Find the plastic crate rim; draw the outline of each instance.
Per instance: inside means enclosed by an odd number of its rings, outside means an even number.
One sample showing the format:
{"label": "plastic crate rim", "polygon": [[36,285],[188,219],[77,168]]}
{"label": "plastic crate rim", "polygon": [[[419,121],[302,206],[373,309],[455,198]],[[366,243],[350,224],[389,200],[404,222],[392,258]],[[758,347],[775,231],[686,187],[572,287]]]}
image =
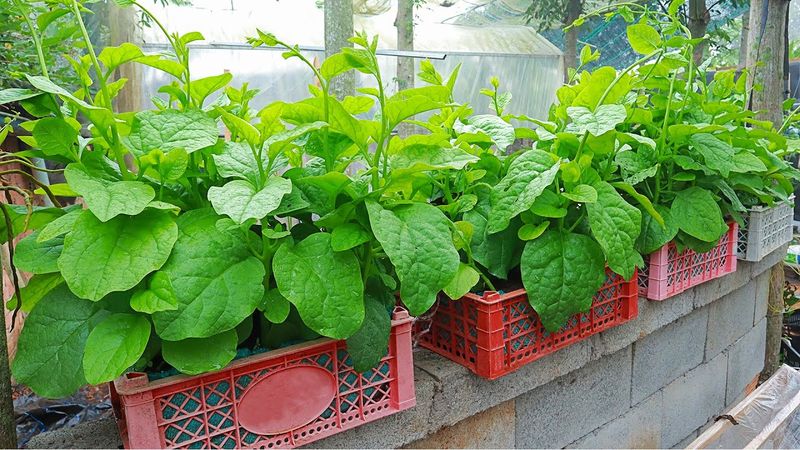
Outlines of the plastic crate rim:
{"label": "plastic crate rim", "polygon": [[795,198],[794,193],[786,200],[781,200],[777,202],[771,206],[765,205],[756,205],[750,208],[748,212],[762,212],[774,208],[776,208],[785,204],[790,206],[794,206],[793,205]]}

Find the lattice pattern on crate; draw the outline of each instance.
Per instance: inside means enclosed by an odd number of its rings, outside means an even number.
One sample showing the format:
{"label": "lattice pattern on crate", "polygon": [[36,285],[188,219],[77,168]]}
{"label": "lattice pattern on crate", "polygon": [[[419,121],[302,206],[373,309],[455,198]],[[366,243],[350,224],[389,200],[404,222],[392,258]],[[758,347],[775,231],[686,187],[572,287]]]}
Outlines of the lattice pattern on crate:
{"label": "lattice pattern on crate", "polygon": [[[575,315],[559,331],[552,333],[547,332],[529,302],[526,293],[522,290],[503,295],[499,301],[471,295],[456,301],[442,298],[430,324],[420,324],[417,329],[424,332],[419,335],[420,345],[443,355],[471,369],[479,375],[489,378],[501,376],[521,366],[598,332],[625,322],[636,315],[637,290],[635,281],[627,282],[608,269],[605,283],[594,297],[591,308],[588,312]],[[491,355],[479,351],[480,342],[500,342],[500,347],[490,351]],[[500,361],[485,361],[498,356]],[[499,337],[492,334],[500,333]]]}
{"label": "lattice pattern on crate", "polygon": [[[194,386],[177,390],[167,388],[156,395],[156,405],[159,416],[157,420],[166,448],[273,448],[300,445],[333,428],[344,429],[354,426],[374,414],[380,413],[389,407],[393,377],[391,366],[393,357],[387,356],[376,368],[360,374],[354,370],[349,356],[340,342],[333,343],[311,354],[271,363],[265,366],[236,372],[230,371],[225,378],[206,381]],[[310,423],[297,429],[278,435],[261,435],[253,433],[238,425],[236,417],[238,403],[249,387],[275,371],[302,365],[317,366],[336,374],[338,387],[335,397],[325,411]]]}
{"label": "lattice pattern on crate", "polygon": [[792,195],[789,202],[782,202],[772,207],[755,207],[747,214],[743,215],[743,226],[739,229],[737,251],[739,259],[750,261],[758,261],[781,246],[791,241],[792,237],[792,229],[794,197]]}
{"label": "lattice pattern on crate", "polygon": [[704,282],[735,271],[736,267],[736,256],[734,252],[736,248],[737,227],[736,223],[730,223],[728,232],[723,235],[716,246],[706,253],[698,253],[688,248],[679,252],[674,242],[669,243],[645,259],[645,267],[640,270],[638,282],[640,295],[653,300],[663,300]]}

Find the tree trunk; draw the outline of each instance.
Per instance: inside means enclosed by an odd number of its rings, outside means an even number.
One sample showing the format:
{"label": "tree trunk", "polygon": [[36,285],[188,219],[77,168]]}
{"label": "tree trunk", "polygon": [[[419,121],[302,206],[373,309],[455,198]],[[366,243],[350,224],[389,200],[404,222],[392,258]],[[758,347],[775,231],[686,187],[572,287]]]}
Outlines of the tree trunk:
{"label": "tree trunk", "polygon": [[[129,7],[119,7],[111,2],[106,5],[107,15],[107,23],[109,31],[108,45],[118,46],[126,42],[138,44],[140,40],[137,31],[139,27],[137,23],[136,9]],[[128,112],[142,109],[140,102],[142,89],[140,64],[122,64],[116,72],[115,79],[126,78],[127,80],[124,88],[114,100],[114,105],[117,112]]]}
{"label": "tree trunk", "polygon": [[[414,10],[414,4],[413,0],[398,0],[398,7],[396,19],[394,24],[397,30],[397,46],[398,50],[414,50],[414,18],[413,14]],[[410,57],[397,57],[397,73],[396,75],[398,91],[404,89],[413,88],[414,84],[415,68],[414,59]],[[399,126],[398,131],[401,137],[406,137],[413,132],[413,125],[407,123],[403,123]]]}
{"label": "tree trunk", "polygon": [[756,112],[759,119],[771,121],[778,128],[783,120],[782,104],[784,97],[785,22],[789,2],[785,0],[751,0],[750,9],[750,29],[748,43],[747,68],[750,75],[748,79],[748,88],[752,88],[753,84],[760,86],[759,90],[754,89],[750,90],[750,109]]}
{"label": "tree trunk", "polygon": [[[569,80],[569,76],[570,69],[575,69],[577,66],[577,59],[578,31],[578,27],[572,27],[565,33],[564,54],[564,60],[565,80]],[[565,25],[570,25],[582,14],[583,5],[581,0],[567,0],[567,8],[565,12]]]}
{"label": "tree trunk", "polygon": [[[688,17],[688,25],[692,38],[702,38],[706,34],[710,18],[709,13],[707,9],[705,0],[689,0]],[[706,40],[695,46],[693,57],[697,65],[702,62],[707,45]]]}
{"label": "tree trunk", "polygon": [[[2,325],[2,332],[0,332],[0,448],[17,448],[15,418],[12,397],[10,361],[8,351],[8,347],[6,331],[7,329],[5,317],[5,310],[0,315],[0,325]],[[3,288],[5,277],[0,264],[0,293],[4,292]],[[4,300],[1,296],[0,300]]]}
{"label": "tree trunk", "polygon": [[737,67],[740,70],[746,67],[748,50],[749,29],[750,11],[743,13],[742,20],[742,26],[740,38],[740,43],[738,63]]}
{"label": "tree trunk", "polygon": [[[326,57],[338,52],[344,47],[352,47],[352,43],[347,40],[354,35],[353,23],[353,9],[352,0],[325,0],[324,8],[325,46],[325,53]],[[348,71],[334,78],[331,83],[331,94],[340,99],[355,93],[355,75],[353,71]]]}
{"label": "tree trunk", "polygon": [[783,264],[780,263],[772,267],[770,274],[766,323],[766,341],[764,363],[764,368],[759,379],[763,382],[767,380],[781,365],[780,358],[780,352],[781,340],[783,329],[783,316],[784,310],[783,293],[785,278]]}

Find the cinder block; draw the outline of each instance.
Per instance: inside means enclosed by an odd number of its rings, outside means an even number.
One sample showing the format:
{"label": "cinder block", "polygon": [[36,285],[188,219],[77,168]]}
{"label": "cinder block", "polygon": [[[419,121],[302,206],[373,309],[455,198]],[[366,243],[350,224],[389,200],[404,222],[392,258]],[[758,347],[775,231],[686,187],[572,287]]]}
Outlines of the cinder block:
{"label": "cinder block", "polygon": [[466,419],[452,426],[446,427],[427,437],[410,444],[404,448],[422,449],[437,448],[513,448],[515,444],[515,405],[514,400],[510,400]]}
{"label": "cinder block", "polygon": [[666,326],[647,336],[633,345],[633,374],[631,400],[633,404],[638,403],[677,378],[703,362],[706,337],[706,329],[708,321],[708,308],[702,308]]}
{"label": "cinder block", "polygon": [[516,403],[516,448],[561,448],[608,422],[622,415],[630,406],[629,396],[631,373],[631,347],[591,363],[582,368],[517,398]]}
{"label": "cinder block", "polygon": [[663,406],[662,393],[659,391],[633,407],[622,416],[604,425],[569,445],[568,448],[661,448],[661,418]]}
{"label": "cinder block", "polygon": [[766,318],[762,318],[760,322],[729,348],[728,352],[727,387],[726,394],[726,405],[730,407],[738,397],[739,398],[747,386],[753,379],[763,369],[764,361],[766,333]]}
{"label": "cinder block", "polygon": [[754,326],[767,316],[770,272],[763,273],[753,280],[756,285],[756,295],[754,319]]}
{"label": "cinder block", "polygon": [[724,407],[726,390],[727,354],[722,353],[711,360],[699,366],[666,386],[663,391],[662,447],[671,447],[684,439],[691,433],[705,424]]}
{"label": "cinder block", "polygon": [[707,361],[713,358],[732,344],[751,329],[753,325],[752,318],[754,313],[756,292],[756,283],[749,283],[708,306],[709,315],[705,357]]}

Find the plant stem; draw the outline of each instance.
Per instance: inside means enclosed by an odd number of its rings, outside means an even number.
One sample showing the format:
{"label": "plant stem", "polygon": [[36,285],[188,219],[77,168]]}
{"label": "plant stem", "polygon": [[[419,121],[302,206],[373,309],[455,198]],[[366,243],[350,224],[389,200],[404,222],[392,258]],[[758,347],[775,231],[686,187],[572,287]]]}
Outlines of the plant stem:
{"label": "plant stem", "polygon": [[[111,98],[99,63],[84,22],[82,18],[79,5],[77,0],[72,0],[72,9],[82,34],[84,42],[97,76],[104,102],[113,116]],[[120,170],[124,179],[130,179],[131,175],[127,167],[123,150],[120,144],[120,138],[116,123],[113,119],[110,126],[112,133],[112,149]]]}

